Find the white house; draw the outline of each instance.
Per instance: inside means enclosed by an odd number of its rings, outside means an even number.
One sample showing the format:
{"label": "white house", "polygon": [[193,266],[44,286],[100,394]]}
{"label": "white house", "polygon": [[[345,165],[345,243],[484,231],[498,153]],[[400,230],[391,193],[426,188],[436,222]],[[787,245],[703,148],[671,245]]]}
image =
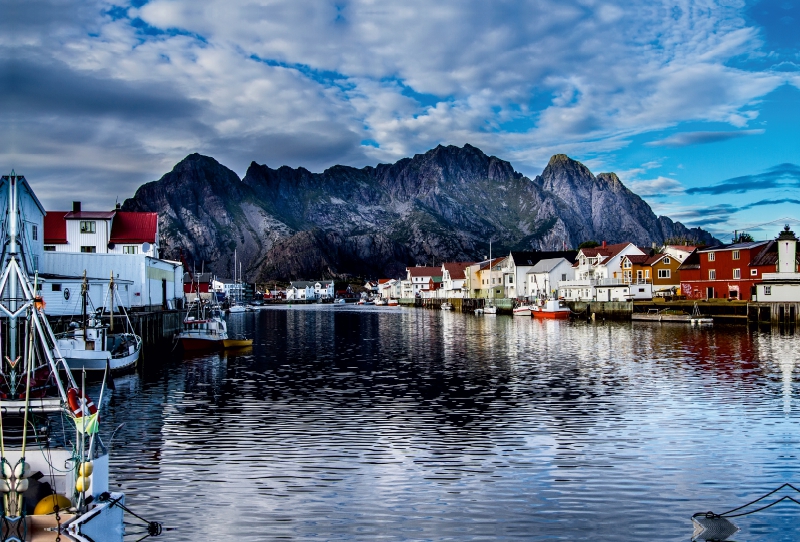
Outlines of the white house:
{"label": "white house", "polygon": [[573,280],[575,271],[573,263],[564,257],[541,259],[526,273],[525,284],[526,298],[529,300],[548,299],[556,296],[559,282]]}
{"label": "white house", "polygon": [[286,291],[286,300],[306,300],[333,299],[335,295],[335,287],[333,281],[292,281]]}
{"label": "white house", "polygon": [[402,296],[402,281],[398,279],[380,279],[378,282],[378,295],[383,299],[389,300],[390,299],[400,299]]}
{"label": "white house", "polygon": [[[20,242],[29,274],[38,270],[41,294],[46,304],[45,312],[54,315],[68,315],[74,313],[75,294],[79,299],[84,272],[89,279],[90,285],[89,293],[92,304],[97,308],[103,307],[103,298],[100,292],[107,292],[112,274],[117,287],[119,295],[114,305],[152,309],[161,308],[177,308],[183,302],[183,269],[181,263],[162,260],[149,256],[155,249],[136,253],[112,250],[105,241],[106,252],[80,250],[81,238],[69,240],[70,230],[64,217],[49,218],[24,177],[15,176],[20,217]],[[149,216],[140,221],[136,213],[125,213],[125,217],[118,222],[117,232],[121,239],[142,240],[135,235],[153,233],[153,244],[157,242],[157,227],[153,231],[153,220]],[[0,205],[7,206],[11,176],[4,176],[0,182]],[[100,235],[113,231],[110,221],[102,222],[108,225],[107,232],[94,223],[95,248],[101,246]],[[46,241],[55,239],[71,249],[59,252],[50,249],[51,245]],[[76,217],[76,232],[80,227],[80,220]],[[93,226],[85,225],[88,230]]]}
{"label": "white house", "polygon": [[[631,243],[623,243],[608,245],[604,241],[601,246],[593,248],[584,248],[579,250],[574,266],[575,276],[574,280],[558,281],[558,296],[567,300],[589,300],[598,301],[603,300],[612,301],[605,297],[617,298],[624,289],[629,297],[633,293],[623,279],[622,262],[623,257],[627,255],[645,255],[643,251]],[[597,289],[598,285],[604,287],[599,298]],[[652,287],[649,294],[652,298]],[[621,288],[608,288],[613,286]],[[628,289],[622,288],[623,284]]]}
{"label": "white house", "polygon": [[[406,268],[407,275],[406,280],[410,282],[410,289],[404,288],[404,297],[429,297],[430,287],[431,280],[435,277],[442,277],[442,268],[438,267],[431,267],[417,266]],[[410,295],[405,294],[410,293]]]}
{"label": "white house", "polygon": [[[530,289],[529,274],[540,261],[552,259],[562,259],[570,265],[574,262],[577,256],[577,251],[512,251],[505,261],[503,271],[504,275],[505,297],[519,299],[533,299],[537,295]],[[537,283],[533,285],[537,292],[543,292],[543,286]],[[565,280],[574,278],[573,273],[569,272]],[[548,282],[554,289],[556,283]]]}
{"label": "white house", "polygon": [[441,298],[461,298],[468,297],[468,292],[465,286],[467,269],[473,262],[448,262],[442,264],[441,272],[442,276],[442,287],[437,292]]}
{"label": "white house", "polygon": [[762,273],[762,281],[755,284],[756,294],[754,301],[762,303],[772,302],[777,303],[800,303],[800,273],[798,273],[797,252],[797,238],[787,224],[776,240],[771,242],[758,256],[759,261],[754,261],[750,265],[769,265],[774,263],[776,267],[776,273]]}

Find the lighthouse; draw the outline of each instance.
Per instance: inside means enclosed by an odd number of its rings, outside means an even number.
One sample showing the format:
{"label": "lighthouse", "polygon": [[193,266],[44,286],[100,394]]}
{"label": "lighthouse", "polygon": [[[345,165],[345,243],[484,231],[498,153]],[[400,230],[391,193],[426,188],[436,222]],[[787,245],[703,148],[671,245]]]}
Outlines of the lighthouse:
{"label": "lighthouse", "polygon": [[777,272],[781,274],[786,273],[797,273],[796,252],[797,239],[794,233],[787,224],[776,240],[778,247],[778,255]]}

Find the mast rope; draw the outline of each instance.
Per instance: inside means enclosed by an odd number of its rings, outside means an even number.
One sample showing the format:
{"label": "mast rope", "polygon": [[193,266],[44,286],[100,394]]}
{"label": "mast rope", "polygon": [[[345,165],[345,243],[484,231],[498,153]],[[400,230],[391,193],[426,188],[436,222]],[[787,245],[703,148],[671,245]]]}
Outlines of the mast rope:
{"label": "mast rope", "polygon": [[788,500],[800,505],[800,501],[797,500],[790,495],[786,495],[771,503],[751,511],[743,512],[735,515],[731,513],[744,509],[761,501],[767,498],[781,490],[787,487],[800,494],[800,490],[790,483],[784,483],[784,484],[770,492],[746,504],[719,514],[712,512],[701,512],[693,514],[692,518],[699,517],[704,517],[709,519],[730,518],[745,516],[751,514],[767,509],[783,501]]}

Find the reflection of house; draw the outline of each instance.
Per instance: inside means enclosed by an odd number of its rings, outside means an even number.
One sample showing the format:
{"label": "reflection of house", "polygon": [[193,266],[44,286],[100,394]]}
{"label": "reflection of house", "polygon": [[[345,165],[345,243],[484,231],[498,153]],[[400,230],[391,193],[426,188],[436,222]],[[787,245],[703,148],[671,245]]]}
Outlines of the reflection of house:
{"label": "reflection of house", "polygon": [[759,241],[699,248],[680,265],[681,294],[690,299],[726,298],[731,299],[749,300],[754,285],[761,280],[762,273],[775,271],[775,264],[758,257],[771,241]]}
{"label": "reflection of house", "polygon": [[[764,272],[761,277],[761,282],[755,283],[756,295],[754,301],[761,303],[800,303],[800,273],[798,273],[797,248],[797,238],[787,225],[775,241],[770,241],[768,246],[759,254],[754,264],[772,267],[776,272]],[[794,306],[789,308],[794,311]]]}

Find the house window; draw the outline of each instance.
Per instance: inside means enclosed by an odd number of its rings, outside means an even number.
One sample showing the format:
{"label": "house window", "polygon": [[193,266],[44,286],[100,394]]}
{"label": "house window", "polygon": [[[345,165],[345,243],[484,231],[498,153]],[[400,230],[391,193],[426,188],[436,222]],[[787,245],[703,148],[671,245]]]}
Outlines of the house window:
{"label": "house window", "polygon": [[663,259],[663,263],[666,264],[670,264],[671,262],[671,261],[669,257],[664,257]]}
{"label": "house window", "polygon": [[80,221],[80,233],[85,234],[92,234],[96,232],[96,221]]}
{"label": "house window", "polygon": [[735,249],[732,253],[732,259],[735,260],[739,260],[740,258],[740,251],[736,250]]}
{"label": "house window", "polygon": [[81,246],[81,252],[84,253],[96,253],[96,246]]}
{"label": "house window", "polygon": [[669,269],[658,269],[658,278],[661,279],[667,279],[671,278],[671,270]]}
{"label": "house window", "polygon": [[568,280],[566,279],[567,275],[566,274],[562,274],[561,276],[561,280],[564,281]]}
{"label": "house window", "polygon": [[650,271],[651,270],[647,269],[645,271],[645,278],[648,279],[650,278]]}
{"label": "house window", "polygon": [[750,272],[751,276],[757,276],[758,274],[758,270],[756,269],[751,269]]}
{"label": "house window", "polygon": [[625,259],[623,263],[623,268],[625,269],[629,269],[631,268],[631,264],[630,260],[626,259]]}
{"label": "house window", "polygon": [[708,262],[715,261],[715,253],[711,252],[709,253],[708,254]]}
{"label": "house window", "polygon": [[740,269],[736,268],[738,269],[733,269],[733,278],[735,279],[739,279],[741,278],[741,274]]}
{"label": "house window", "polygon": [[38,271],[39,267],[38,255],[34,255],[33,258],[33,266],[35,271]]}
{"label": "house window", "polygon": [[124,246],[123,249],[123,253],[126,254],[137,254],[137,251],[138,247],[134,245],[129,245],[131,246]]}
{"label": "house window", "polygon": [[513,284],[513,276],[509,276],[508,278],[508,282],[509,284]]}
{"label": "house window", "polygon": [[55,284],[55,283],[51,285],[51,291],[61,291],[62,287],[62,285],[60,284]]}
{"label": "house window", "polygon": [[32,240],[38,240],[38,229],[37,225],[32,225]]}
{"label": "house window", "polygon": [[771,287],[772,286],[768,285],[764,287],[764,294],[767,295],[771,295]]}
{"label": "house window", "polygon": [[710,269],[712,270],[709,270],[709,280],[716,280],[716,272],[714,269]]}
{"label": "house window", "polygon": [[57,248],[53,245],[45,245],[44,247],[44,251],[55,251],[56,249]]}

